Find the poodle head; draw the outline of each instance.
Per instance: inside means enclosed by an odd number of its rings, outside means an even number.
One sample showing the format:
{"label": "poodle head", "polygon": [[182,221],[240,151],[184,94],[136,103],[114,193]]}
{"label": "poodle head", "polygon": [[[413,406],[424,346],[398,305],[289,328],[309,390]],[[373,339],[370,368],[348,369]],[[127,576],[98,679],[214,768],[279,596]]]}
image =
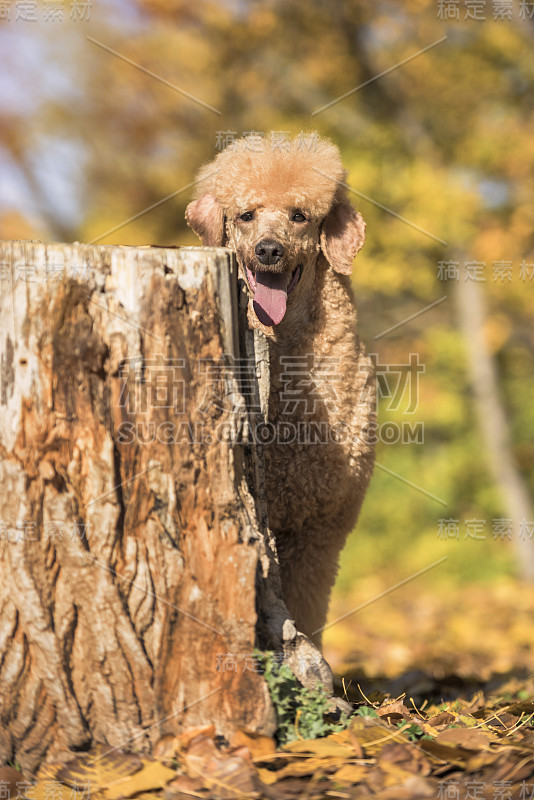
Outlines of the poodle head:
{"label": "poodle head", "polygon": [[197,179],[197,199],[187,206],[186,220],[206,246],[229,246],[235,251],[242,277],[246,283],[257,319],[265,327],[278,326],[286,316],[288,308],[301,306],[312,293],[317,259],[321,251],[332,270],[347,274],[351,271],[353,258],[364,243],[365,222],[346,199],[344,179],[345,174],[337,147],[315,134],[302,134],[291,140],[280,139],[271,133],[268,137],[252,136],[237,140],[218,155],[213,162],[202,168]]}

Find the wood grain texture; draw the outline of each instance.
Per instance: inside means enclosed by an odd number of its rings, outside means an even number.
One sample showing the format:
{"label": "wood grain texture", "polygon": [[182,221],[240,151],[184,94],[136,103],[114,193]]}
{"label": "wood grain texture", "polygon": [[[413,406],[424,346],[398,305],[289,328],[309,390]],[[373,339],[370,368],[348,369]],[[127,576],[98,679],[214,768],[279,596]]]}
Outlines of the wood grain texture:
{"label": "wood grain texture", "polygon": [[229,251],[198,248],[168,249],[25,243],[1,244],[0,259],[8,267],[12,285],[1,296],[0,491],[0,760],[17,760],[26,771],[70,749],[87,748],[95,741],[148,751],[163,734],[212,721],[218,733],[229,738],[237,727],[272,734],[275,721],[265,685],[251,658],[256,641],[256,588],[263,543],[247,481],[246,449],[241,441],[248,414],[230,363],[237,350],[235,267]]}

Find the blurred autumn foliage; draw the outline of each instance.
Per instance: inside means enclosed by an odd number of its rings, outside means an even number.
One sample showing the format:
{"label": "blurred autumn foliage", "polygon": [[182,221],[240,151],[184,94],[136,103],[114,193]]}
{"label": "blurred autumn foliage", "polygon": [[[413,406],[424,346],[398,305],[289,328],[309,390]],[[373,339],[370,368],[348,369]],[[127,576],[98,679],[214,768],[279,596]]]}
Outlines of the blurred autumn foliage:
{"label": "blurred autumn foliage", "polygon": [[[517,479],[529,498],[534,489],[534,233],[534,102],[534,23],[514,5],[512,16],[494,19],[491,2],[486,3],[485,20],[466,18],[465,3],[459,4],[459,18],[442,19],[444,4],[431,0],[326,3],[321,0],[185,1],[138,0],[129,4],[94,0],[89,20],[31,23],[13,18],[0,20],[1,90],[6,92],[0,111],[0,165],[6,177],[0,205],[0,236],[120,244],[197,244],[183,217],[197,166],[212,157],[221,140],[243,132],[317,130],[339,144],[349,175],[352,199],[367,221],[367,242],[353,270],[362,337],[377,360],[381,392],[378,467],[357,530],[344,551],[335,604],[336,611],[365,601],[353,588],[372,574],[376,594],[445,555],[449,559],[418,580],[429,587],[478,581],[487,586],[518,573],[517,536],[528,543],[534,537],[534,518],[521,511],[512,531],[505,487],[499,485],[481,426],[468,353],[466,310],[457,299],[468,273],[484,303],[483,338],[498,384],[498,399],[506,425],[504,438]],[[348,627],[330,629],[325,642],[337,651],[351,633]],[[319,110],[347,92],[345,99]]]}

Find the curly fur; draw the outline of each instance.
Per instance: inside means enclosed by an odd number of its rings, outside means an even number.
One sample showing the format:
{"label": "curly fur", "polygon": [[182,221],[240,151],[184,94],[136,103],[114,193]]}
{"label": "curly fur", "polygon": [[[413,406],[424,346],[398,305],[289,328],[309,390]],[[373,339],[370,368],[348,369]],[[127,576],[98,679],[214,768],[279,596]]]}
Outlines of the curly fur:
{"label": "curly fur", "polygon": [[[249,137],[237,141],[199,171],[196,198],[186,209],[187,222],[207,246],[230,246],[236,253],[240,272],[249,292],[248,322],[268,336],[271,366],[269,421],[278,436],[265,446],[269,523],[276,537],[284,597],[299,629],[320,644],[330,593],[337,573],[339,553],[357,518],[372,472],[374,456],[369,427],[375,420],[375,394],[372,367],[357,334],[357,318],[349,276],[354,257],[364,242],[365,222],[348,202],[344,183],[346,175],[336,146],[312,133],[279,143],[273,134],[265,138]],[[262,263],[256,247],[273,241],[283,254],[271,263]],[[261,283],[268,282],[263,294],[281,319],[276,322],[258,304]],[[274,299],[273,287],[282,289],[283,301]]]}

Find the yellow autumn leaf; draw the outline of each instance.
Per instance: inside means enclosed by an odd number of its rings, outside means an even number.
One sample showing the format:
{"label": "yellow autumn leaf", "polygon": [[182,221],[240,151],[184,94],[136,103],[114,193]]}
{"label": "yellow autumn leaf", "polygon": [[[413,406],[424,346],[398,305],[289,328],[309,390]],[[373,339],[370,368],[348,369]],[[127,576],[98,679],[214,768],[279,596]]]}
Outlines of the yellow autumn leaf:
{"label": "yellow autumn leaf", "polygon": [[264,784],[269,785],[273,784],[277,781],[279,777],[279,773],[265,768],[257,768],[257,772],[260,779]]}
{"label": "yellow autumn leaf", "polygon": [[354,757],[354,749],[351,745],[338,742],[329,737],[325,738],[310,740],[298,740],[290,743],[284,746],[283,750],[292,753],[309,753],[317,757]]}
{"label": "yellow autumn leaf", "polygon": [[60,770],[64,768],[65,765],[61,763],[43,763],[40,767],[37,774],[37,780],[48,779],[55,779]]}
{"label": "yellow autumn leaf", "polygon": [[107,750],[102,746],[98,746],[92,753],[82,755],[68,762],[55,775],[57,780],[74,787],[89,785],[93,791],[104,788],[117,780],[126,778],[141,769],[143,762],[137,755],[128,755],[117,750]]}
{"label": "yellow autumn leaf", "polygon": [[253,759],[260,759],[263,757],[276,753],[276,745],[273,738],[265,736],[251,734],[242,730],[238,730],[232,740],[232,747],[244,746],[248,748]]}
{"label": "yellow autumn leaf", "polygon": [[311,756],[308,758],[295,760],[281,769],[278,773],[279,778],[298,777],[308,775],[314,775],[321,771],[331,770],[337,767],[341,768],[346,760],[346,756],[328,757],[324,758]]}
{"label": "yellow autumn leaf", "polygon": [[350,763],[342,766],[333,776],[336,781],[342,783],[356,783],[364,779],[365,776],[368,772],[368,767],[363,765],[351,764]]}
{"label": "yellow autumn leaf", "polygon": [[39,781],[30,788],[24,792],[24,797],[30,800],[50,800],[51,797],[55,800],[82,800],[87,794],[86,790],[87,786],[80,785],[80,790],[78,791],[74,788],[61,783],[57,780],[52,778],[46,778]]}
{"label": "yellow autumn leaf", "polygon": [[104,795],[107,800],[117,800],[124,797],[131,797],[140,793],[163,788],[168,783],[176,776],[176,771],[171,769],[156,761],[154,761],[145,765],[141,770],[130,776],[120,780],[110,786],[105,790]]}
{"label": "yellow autumn leaf", "polygon": [[374,755],[378,754],[386,743],[393,742],[409,742],[408,737],[404,735],[401,728],[390,728],[382,724],[371,722],[367,722],[362,719],[356,719],[351,723],[350,730],[359,743],[364,749],[366,755]]}

